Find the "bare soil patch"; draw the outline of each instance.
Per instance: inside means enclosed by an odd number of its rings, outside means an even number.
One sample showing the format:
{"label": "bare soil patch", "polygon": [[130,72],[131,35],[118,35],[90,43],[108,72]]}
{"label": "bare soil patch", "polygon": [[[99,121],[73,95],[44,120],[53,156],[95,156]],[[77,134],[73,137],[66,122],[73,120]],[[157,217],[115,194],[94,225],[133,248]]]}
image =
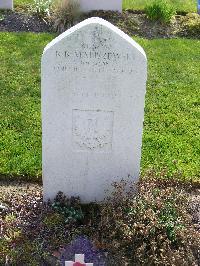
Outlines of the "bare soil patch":
{"label": "bare soil patch", "polygon": [[3,12],[0,21],[0,31],[17,32],[37,32],[35,33],[44,32],[50,32],[51,30],[50,24],[45,21],[37,16],[35,15],[31,15],[23,12]]}
{"label": "bare soil patch", "polygon": [[[147,251],[151,255],[151,245],[154,245],[155,260],[159,260],[159,265],[179,265],[178,261],[183,262],[187,265],[200,265],[200,252],[199,248],[200,234],[200,188],[198,183],[188,183],[172,180],[148,180],[138,182],[138,194],[124,194],[123,183],[117,184],[115,192],[110,199],[102,205],[100,204],[81,205],[78,199],[66,199],[62,193],[58,194],[53,204],[42,202],[42,186],[37,184],[21,182],[12,182],[0,181],[0,215],[2,243],[0,240],[0,248],[2,252],[0,259],[0,265],[15,265],[29,265],[30,261],[38,265],[64,265],[64,258],[68,253],[68,245],[74,237],[87,235],[96,249],[101,250],[106,256],[106,265],[121,265],[122,257],[125,265],[148,265],[144,263],[133,263],[136,259],[140,260],[140,255],[144,255],[149,264]],[[72,209],[76,215],[82,210],[84,217],[73,216]],[[167,257],[169,252],[177,262],[171,263],[171,256]],[[148,246],[145,251],[141,249],[144,245]],[[164,259],[160,254],[159,248],[161,248]],[[135,246],[137,246],[137,252],[134,254]],[[168,264],[164,262],[169,258]]]}
{"label": "bare soil patch", "polygon": [[[23,182],[15,181],[1,181],[0,179],[0,205],[3,198],[3,195],[9,198],[9,195],[13,195],[14,194],[16,196],[37,194],[41,197],[43,189],[42,188],[42,184],[27,182],[21,181]],[[187,184],[185,187],[185,194],[188,199],[188,210],[191,215],[192,215],[195,228],[200,232],[200,189],[198,184],[195,186],[188,186],[188,189],[186,189]]]}
{"label": "bare soil patch", "polygon": [[[82,20],[93,16],[97,16],[107,20],[115,25],[128,34],[132,36],[138,36],[150,39],[157,38],[175,38],[179,37],[194,38],[200,38],[200,32],[199,28],[200,22],[200,16],[194,13],[192,14],[181,14],[177,15],[172,19],[170,24],[165,24],[159,21],[152,22],[147,18],[146,14],[142,12],[132,11],[125,11],[121,14],[117,12],[94,11],[87,14],[82,15],[80,19],[76,23]],[[42,18],[27,12],[18,11],[14,12],[2,12],[0,22],[0,31],[17,32],[22,32],[20,31],[29,32],[55,32],[53,28],[53,23],[49,20],[45,20]]]}

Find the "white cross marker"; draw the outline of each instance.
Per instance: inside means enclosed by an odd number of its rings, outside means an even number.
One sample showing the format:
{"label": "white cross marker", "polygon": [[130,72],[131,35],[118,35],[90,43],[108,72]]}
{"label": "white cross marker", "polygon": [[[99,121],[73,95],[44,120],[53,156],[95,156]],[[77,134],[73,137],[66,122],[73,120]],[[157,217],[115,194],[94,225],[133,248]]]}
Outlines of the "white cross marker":
{"label": "white cross marker", "polygon": [[85,263],[84,260],[84,254],[75,254],[75,262],[71,261],[65,261],[65,266],[93,266],[93,263]]}

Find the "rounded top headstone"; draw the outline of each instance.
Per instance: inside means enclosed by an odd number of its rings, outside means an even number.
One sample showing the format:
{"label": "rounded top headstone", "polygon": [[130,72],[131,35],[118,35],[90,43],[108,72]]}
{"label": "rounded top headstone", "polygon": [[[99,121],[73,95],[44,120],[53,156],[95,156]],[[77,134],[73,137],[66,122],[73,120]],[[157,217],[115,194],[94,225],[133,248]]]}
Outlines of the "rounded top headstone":
{"label": "rounded top headstone", "polygon": [[62,191],[68,196],[79,196],[83,202],[100,201],[104,199],[105,191],[110,188],[112,183],[130,176],[136,181],[139,176],[142,140],[142,132],[144,113],[144,101],[146,89],[147,69],[147,59],[143,48],[127,35],[112,24],[100,18],[95,17],[87,19],[66,31],[48,44],[44,50],[42,61],[42,119],[43,141],[43,170],[44,196],[45,200],[54,197],[58,191]]}
{"label": "rounded top headstone", "polygon": [[146,56],[145,52],[141,46],[130,37],[118,28],[109,22],[101,18],[97,17],[93,17],[85,20],[72,27],[61,34],[49,43],[48,43],[44,49],[43,54],[44,55],[47,50],[53,47],[58,43],[64,39],[68,37],[72,34],[80,30],[83,30],[83,28],[92,25],[94,26],[94,24],[101,25],[117,34],[128,43],[134,47],[146,58]]}

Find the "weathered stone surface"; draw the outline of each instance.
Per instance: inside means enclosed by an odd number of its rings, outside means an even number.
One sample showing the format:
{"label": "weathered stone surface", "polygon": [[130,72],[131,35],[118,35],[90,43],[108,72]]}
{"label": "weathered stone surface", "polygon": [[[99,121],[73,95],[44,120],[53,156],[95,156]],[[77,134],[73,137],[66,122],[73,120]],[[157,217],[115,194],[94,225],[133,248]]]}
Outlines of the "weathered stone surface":
{"label": "weathered stone surface", "polygon": [[0,9],[13,9],[13,0],[0,0]]}
{"label": "weathered stone surface", "polygon": [[81,10],[87,12],[87,11],[96,10],[109,10],[122,12],[122,0],[80,0],[80,6]]}
{"label": "weathered stone surface", "polygon": [[110,188],[110,184],[114,181],[120,180],[130,175],[136,180],[139,176],[141,152],[145,94],[147,73],[147,61],[143,49],[127,35],[109,23],[99,18],[89,18],[59,36],[46,46],[42,59],[42,118],[43,140],[43,172],[44,194],[45,200],[54,197],[59,190],[70,196],[80,196],[81,200],[85,202],[104,199],[105,190]]}

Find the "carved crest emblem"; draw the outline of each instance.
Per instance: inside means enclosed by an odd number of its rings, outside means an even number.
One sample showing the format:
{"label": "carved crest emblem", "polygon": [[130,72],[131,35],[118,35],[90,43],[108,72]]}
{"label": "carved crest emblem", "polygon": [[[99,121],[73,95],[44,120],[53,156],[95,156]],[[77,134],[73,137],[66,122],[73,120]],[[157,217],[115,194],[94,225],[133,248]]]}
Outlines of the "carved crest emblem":
{"label": "carved crest emblem", "polygon": [[107,151],[111,150],[112,146],[112,141],[113,121],[113,112],[102,111],[98,110],[97,111],[77,110],[73,110],[73,145],[76,150],[95,151]]}

